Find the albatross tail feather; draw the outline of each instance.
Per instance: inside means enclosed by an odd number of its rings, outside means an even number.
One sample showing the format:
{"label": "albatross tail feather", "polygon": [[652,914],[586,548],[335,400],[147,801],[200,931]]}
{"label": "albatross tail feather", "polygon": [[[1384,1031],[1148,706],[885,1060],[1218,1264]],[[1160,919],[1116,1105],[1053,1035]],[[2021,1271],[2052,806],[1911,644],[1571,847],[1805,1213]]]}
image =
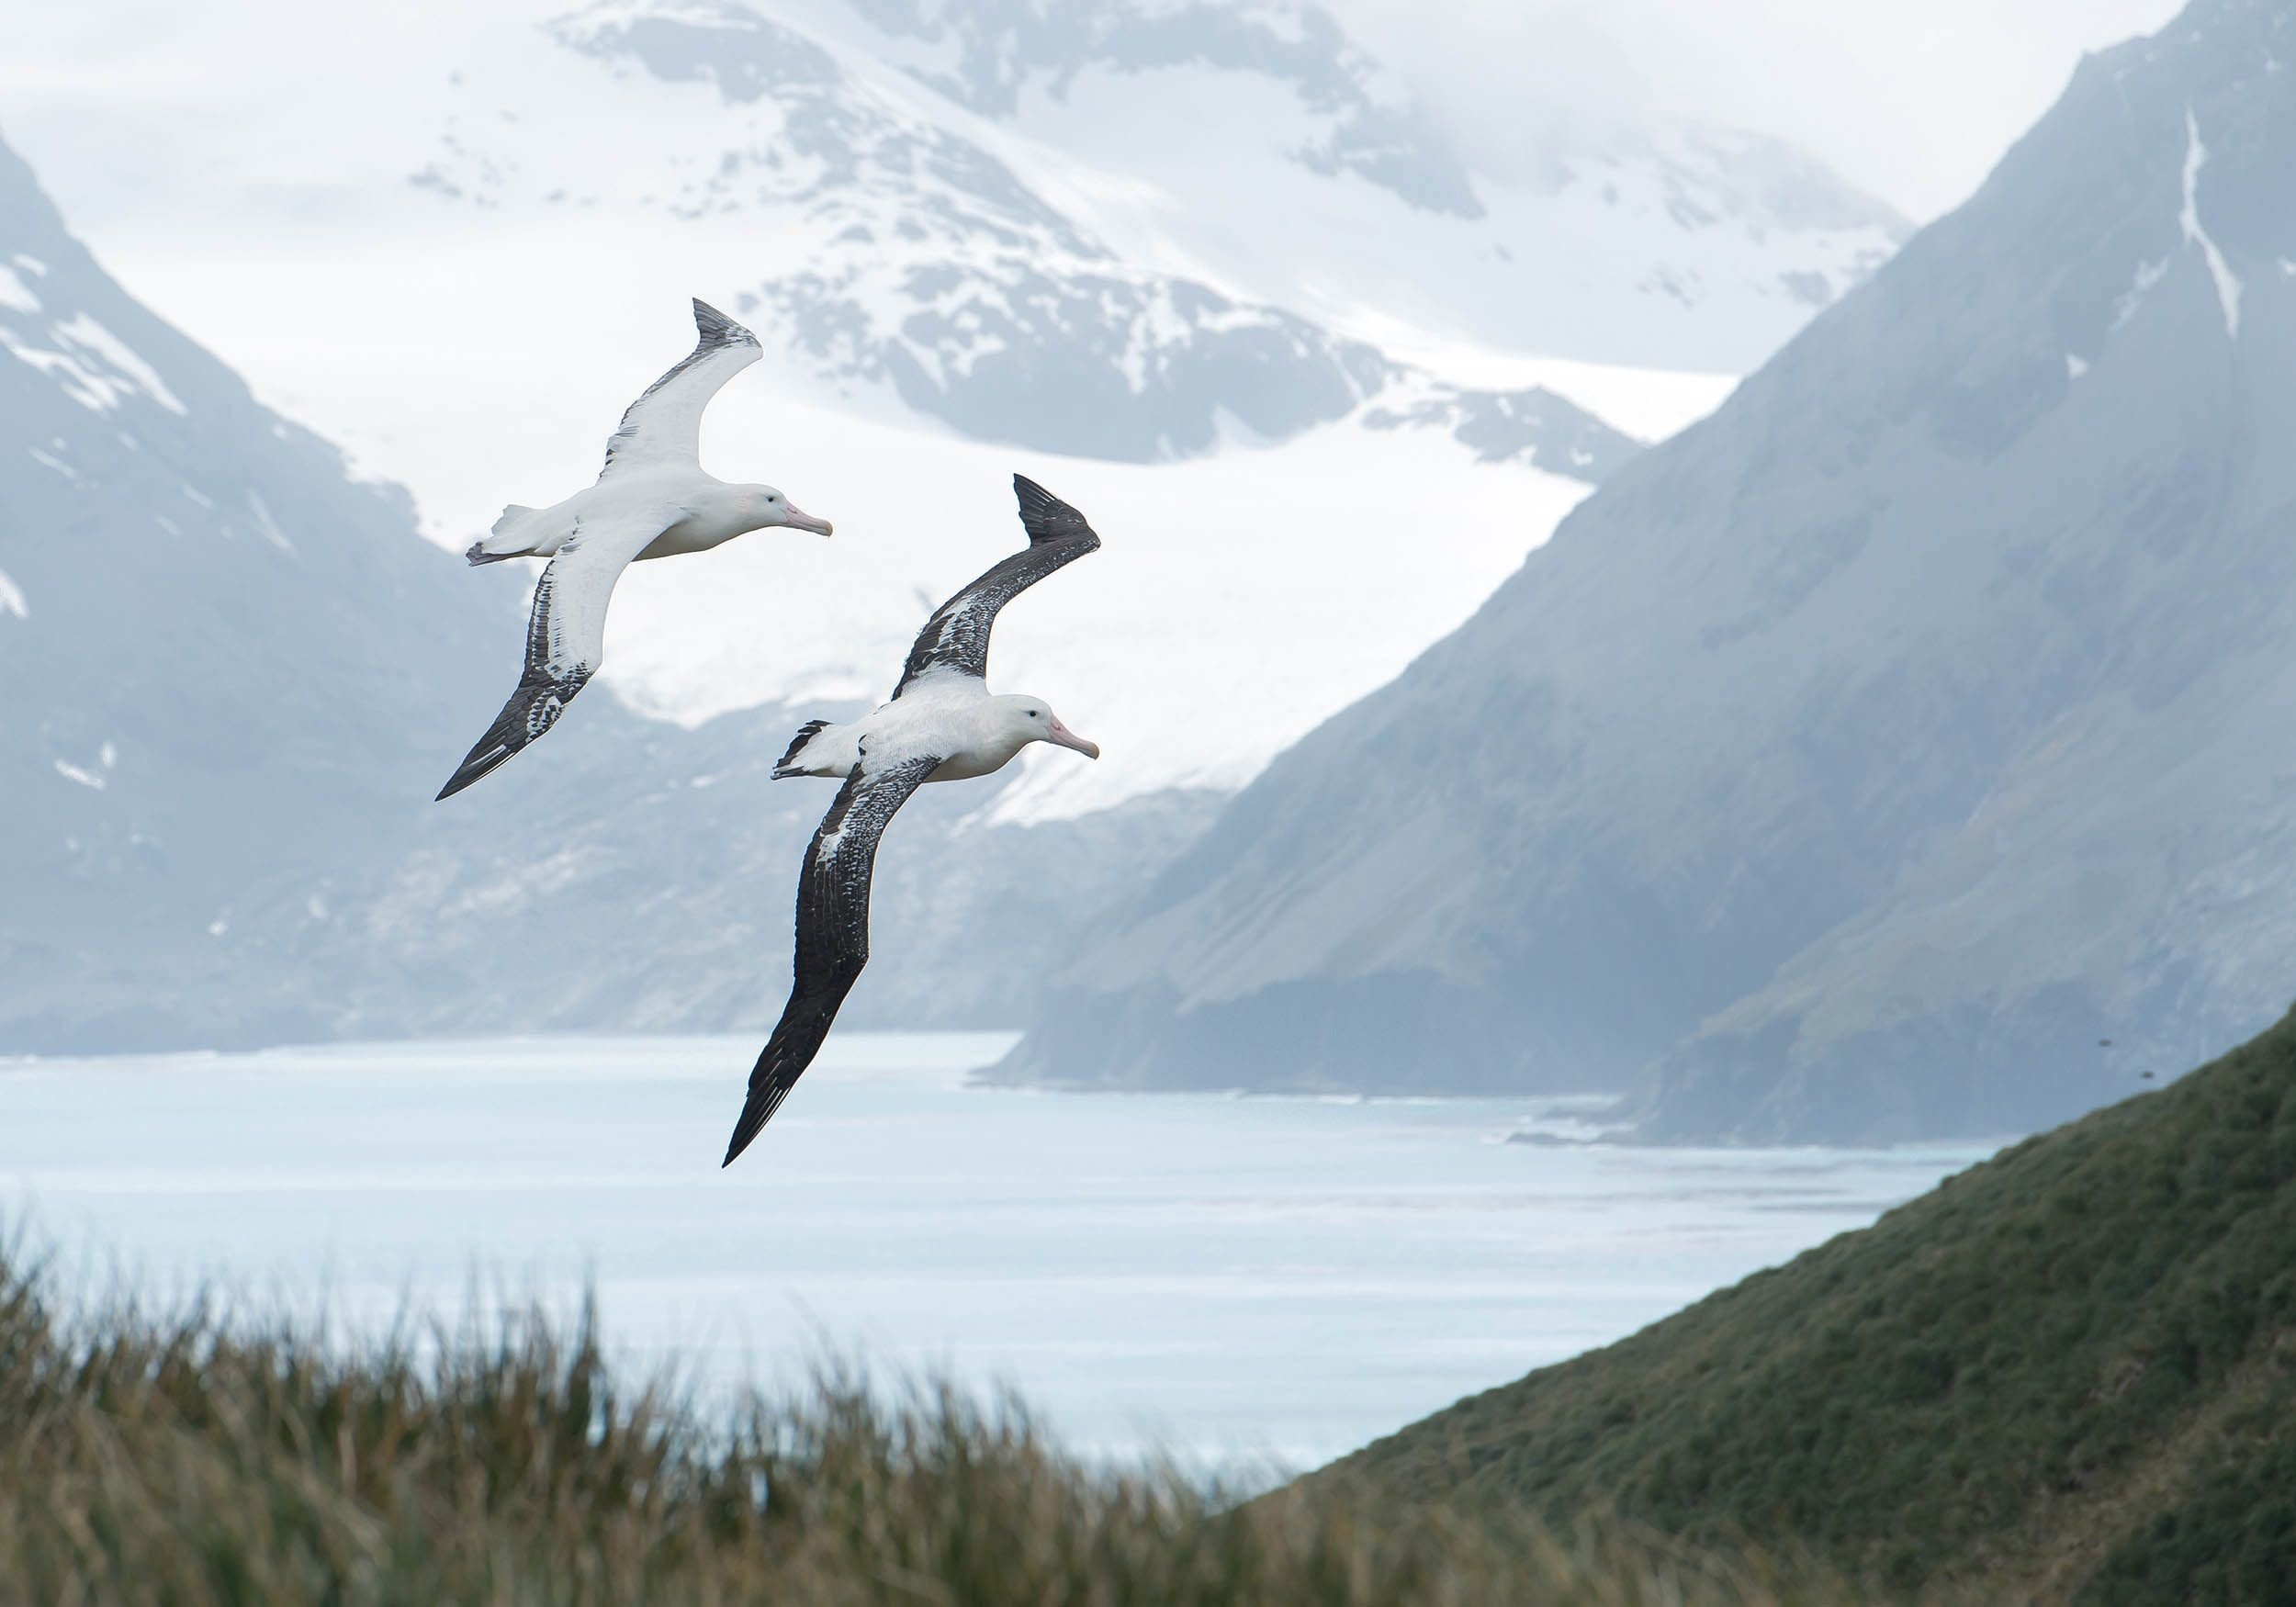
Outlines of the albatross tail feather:
{"label": "albatross tail feather", "polygon": [[549,531],[539,520],[540,510],[519,504],[507,504],[487,534],[466,548],[466,559],[474,566],[539,553],[548,543]]}
{"label": "albatross tail feather", "polygon": [[831,722],[825,720],[813,720],[803,725],[774,768],[773,775],[776,780],[805,773],[798,764],[801,754],[816,736],[829,726]]}

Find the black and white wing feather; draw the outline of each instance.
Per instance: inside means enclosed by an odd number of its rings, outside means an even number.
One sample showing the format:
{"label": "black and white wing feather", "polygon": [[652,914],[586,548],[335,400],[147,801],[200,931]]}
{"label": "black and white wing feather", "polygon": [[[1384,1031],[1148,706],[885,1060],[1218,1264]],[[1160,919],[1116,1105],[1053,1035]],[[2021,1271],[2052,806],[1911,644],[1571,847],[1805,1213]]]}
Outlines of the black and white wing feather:
{"label": "black and white wing feather", "polygon": [[712,399],[734,375],[759,360],[762,353],[755,334],[697,298],[692,303],[699,337],[695,350],[663,375],[630,405],[607,445],[601,482],[619,473],[658,467],[697,467],[700,419]]}
{"label": "black and white wing feather", "polygon": [[1100,540],[1079,511],[1023,476],[1014,475],[1014,486],[1030,545],[996,565],[940,605],[916,639],[893,697],[896,700],[921,681],[945,675],[961,675],[985,680],[991,631],[1000,608],[1029,587],[1073,561],[1097,549]]}
{"label": "black and white wing feather", "polygon": [[880,764],[864,750],[861,764],[848,776],[811,841],[798,889],[793,988],[785,1008],[750,1075],[745,1105],[731,1137],[723,1165],[730,1165],[770,1120],[820,1049],[842,1004],[868,960],[869,908],[874,860],[884,829],[898,810],[942,761],[940,755],[910,755]]}
{"label": "black and white wing feather", "polygon": [[613,591],[621,574],[643,548],[681,515],[678,509],[632,508],[603,521],[579,523],[538,579],[534,592],[520,681],[494,721],[436,796],[440,801],[474,783],[546,732],[594,672],[602,659],[605,618]]}

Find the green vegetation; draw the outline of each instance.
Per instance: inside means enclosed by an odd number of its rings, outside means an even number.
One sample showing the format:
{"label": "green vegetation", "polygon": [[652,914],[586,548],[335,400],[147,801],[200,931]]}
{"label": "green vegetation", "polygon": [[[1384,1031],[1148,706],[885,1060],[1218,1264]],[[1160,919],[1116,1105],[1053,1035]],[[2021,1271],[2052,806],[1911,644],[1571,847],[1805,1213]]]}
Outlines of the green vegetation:
{"label": "green vegetation", "polygon": [[1794,1536],[1834,1565],[1890,1588],[1946,1585],[1983,1599],[2255,1602],[2296,1601],[2296,1015],[2176,1084],[2022,1143],[1888,1215],[1613,1345],[1469,1399],[1348,1457],[1317,1480],[1381,1479],[1412,1500],[1473,1498],[1548,1518],[1604,1509],[1696,1543],[1745,1534]]}
{"label": "green vegetation", "polygon": [[1739,1603],[1843,1599],[1757,1565],[1704,1557],[1615,1530],[1549,1534],[1523,1518],[1487,1521],[1376,1502],[1344,1490],[1286,1491],[1238,1508],[1166,1469],[1111,1471],[1085,1467],[1048,1445],[1016,1407],[980,1408],[945,1391],[887,1405],[836,1376],[786,1403],[751,1398],[726,1416],[663,1386],[625,1389],[603,1365],[585,1327],[561,1336],[540,1319],[359,1354],[281,1328],[254,1334],[207,1316],[59,1319],[40,1280],[0,1261],[0,1601],[225,1603],[637,1602],[1093,1604],[1285,1603]]}

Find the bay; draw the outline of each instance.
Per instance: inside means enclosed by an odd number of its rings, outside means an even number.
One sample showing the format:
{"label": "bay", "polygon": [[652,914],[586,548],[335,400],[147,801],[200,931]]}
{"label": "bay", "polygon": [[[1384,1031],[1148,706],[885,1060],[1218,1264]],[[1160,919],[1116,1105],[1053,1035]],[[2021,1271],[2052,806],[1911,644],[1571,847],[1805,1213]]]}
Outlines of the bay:
{"label": "bay", "polygon": [[1013,1040],[1004,1034],[838,1035],[759,1142],[730,1170],[718,1169],[755,1038],[569,1038],[323,1046],[247,1053],[0,1060],[0,1225],[49,1257],[63,1287],[89,1304],[129,1292],[148,1307],[218,1290],[257,1310],[328,1318],[348,1334],[378,1333],[411,1310],[457,1318],[534,1302],[568,1312],[591,1291],[611,1350],[632,1370],[674,1363],[703,1385],[789,1385],[826,1356],[858,1358],[890,1376],[945,1376],[974,1388],[1012,1385],[1078,1449],[1128,1455],[1151,1447],[1223,1467],[1311,1467],[1469,1393],[1627,1333],[1716,1288],[1873,1218],[1985,1155],[1986,1144],[1877,1150],[1702,1150],[1506,1141],[1525,1132],[1584,1139],[1593,1101],[1545,1098],[1428,1100],[1061,1094],[968,1085]]}

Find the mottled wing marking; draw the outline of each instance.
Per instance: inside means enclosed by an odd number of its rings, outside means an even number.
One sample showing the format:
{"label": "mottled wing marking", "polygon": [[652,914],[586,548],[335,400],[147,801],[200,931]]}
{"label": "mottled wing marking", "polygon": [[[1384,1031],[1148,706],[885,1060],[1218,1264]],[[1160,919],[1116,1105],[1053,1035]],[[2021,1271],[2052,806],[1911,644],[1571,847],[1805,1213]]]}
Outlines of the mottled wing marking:
{"label": "mottled wing marking", "polygon": [[578,523],[536,582],[528,624],[520,680],[496,718],[436,796],[440,801],[473,784],[548,731],[598,668],[602,657],[605,616],[615,581],[639,551],[678,516],[678,510],[665,508],[634,511],[602,529]]}
{"label": "mottled wing marking", "polygon": [[785,1008],[750,1075],[745,1105],[732,1135],[723,1164],[730,1164],[771,1119],[818,1052],[843,1002],[867,962],[871,886],[878,844],[889,820],[941,762],[939,755],[915,755],[878,766],[864,754],[861,763],[848,776],[812,839],[800,877],[797,898],[793,985]]}
{"label": "mottled wing marking", "polygon": [[893,697],[896,699],[922,679],[947,673],[985,680],[991,632],[1001,607],[1034,583],[1100,546],[1099,539],[1081,513],[1023,476],[1014,475],[1014,486],[1030,545],[996,565],[940,605],[916,639]]}
{"label": "mottled wing marking", "polygon": [[601,481],[619,470],[670,465],[698,466],[699,421],[710,400],[733,376],[760,359],[762,350],[754,333],[697,298],[692,303],[699,338],[694,350],[654,382],[627,410],[607,445]]}

